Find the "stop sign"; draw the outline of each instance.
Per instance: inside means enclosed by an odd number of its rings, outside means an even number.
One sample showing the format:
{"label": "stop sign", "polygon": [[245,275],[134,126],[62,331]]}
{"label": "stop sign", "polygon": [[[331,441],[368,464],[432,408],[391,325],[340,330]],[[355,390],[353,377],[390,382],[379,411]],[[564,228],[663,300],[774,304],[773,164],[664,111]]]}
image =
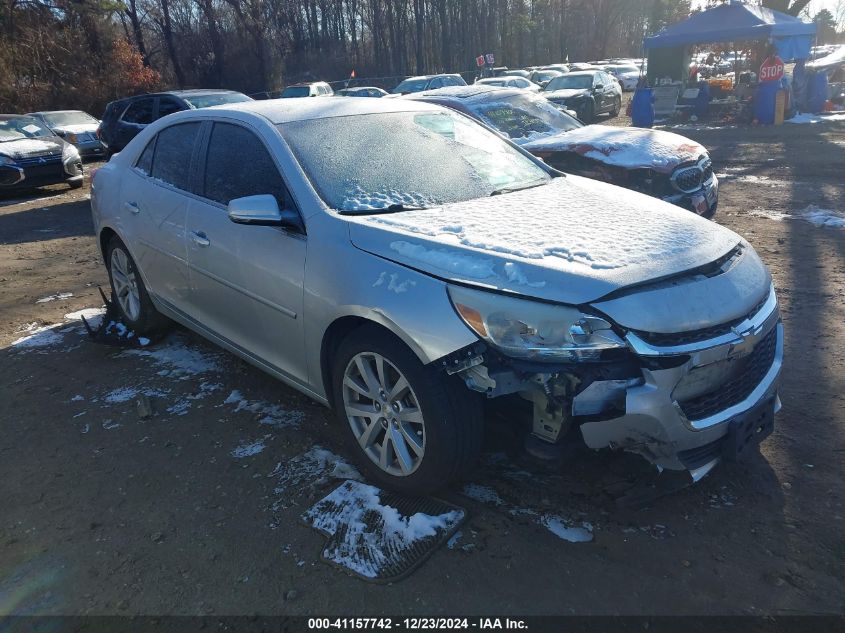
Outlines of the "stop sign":
{"label": "stop sign", "polygon": [[784,64],[780,57],[775,55],[771,57],[766,58],[760,68],[759,81],[763,82],[768,81],[776,81],[781,79],[784,74]]}

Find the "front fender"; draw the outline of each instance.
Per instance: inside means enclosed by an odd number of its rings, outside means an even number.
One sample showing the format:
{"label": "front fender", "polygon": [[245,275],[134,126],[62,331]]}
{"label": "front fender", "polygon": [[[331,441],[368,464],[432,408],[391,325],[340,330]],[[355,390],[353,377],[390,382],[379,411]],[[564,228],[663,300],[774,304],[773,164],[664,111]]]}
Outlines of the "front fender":
{"label": "front fender", "polygon": [[[416,355],[423,364],[427,364],[479,340],[456,314],[448,295],[446,282],[357,249],[348,240],[348,233],[346,238],[333,257],[310,257],[306,275],[304,305],[306,348],[309,382],[318,394],[325,396],[327,388],[323,383],[321,350],[326,332],[339,318],[354,317],[379,324],[401,339]],[[320,246],[311,241],[309,249]]]}

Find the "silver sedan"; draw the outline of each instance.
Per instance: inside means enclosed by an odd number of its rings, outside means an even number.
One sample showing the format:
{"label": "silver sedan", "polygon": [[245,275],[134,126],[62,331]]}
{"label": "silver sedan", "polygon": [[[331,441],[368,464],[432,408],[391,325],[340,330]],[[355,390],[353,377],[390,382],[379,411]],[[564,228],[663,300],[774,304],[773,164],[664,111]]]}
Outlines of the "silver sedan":
{"label": "silver sedan", "polygon": [[159,330],[176,320],[335,410],[353,456],[371,478],[386,486],[417,493],[433,491],[466,473],[481,448],[484,400],[510,401],[527,446],[553,451],[572,441],[638,453],[659,467],[688,471],[696,480],[720,461],[750,452],[772,429],[784,337],[769,273],[751,246],[735,233],[651,197],[557,171],[473,120],[435,105],[400,100],[334,99],[254,102],[179,113],[152,123],[94,176],[92,202],[94,222],[115,298],[127,325],[139,333]]}

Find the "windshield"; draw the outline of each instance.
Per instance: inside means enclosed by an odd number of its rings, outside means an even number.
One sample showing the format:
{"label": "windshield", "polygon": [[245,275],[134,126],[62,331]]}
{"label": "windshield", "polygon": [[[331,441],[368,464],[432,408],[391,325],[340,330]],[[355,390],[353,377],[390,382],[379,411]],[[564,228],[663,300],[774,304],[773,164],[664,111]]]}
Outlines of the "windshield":
{"label": "windshield", "polygon": [[10,141],[28,138],[43,137],[53,136],[53,133],[32,117],[21,116],[7,119],[0,119],[0,142]]}
{"label": "windshield", "polygon": [[482,79],[476,83],[487,85],[498,86],[502,87],[505,86],[505,80],[499,79]]}
{"label": "windshield", "polygon": [[391,91],[395,94],[414,92],[417,92],[425,90],[430,80],[423,78],[425,79],[410,79],[402,82]]}
{"label": "windshield", "polygon": [[283,98],[308,97],[310,94],[310,90],[309,86],[292,86],[284,89],[281,95],[282,99]]}
{"label": "windshield", "polygon": [[469,119],[456,113],[435,111],[413,111],[349,116],[290,122],[278,126],[317,192],[329,207],[348,213],[367,213],[376,210],[400,211],[404,208],[420,208],[484,197],[509,190],[546,183],[552,178],[544,168],[512,147],[495,134]]}
{"label": "windshield", "polygon": [[568,89],[588,89],[592,87],[593,79],[593,75],[564,75],[553,79],[546,86],[545,90],[550,91]]}
{"label": "windshield", "polygon": [[549,80],[562,75],[559,71],[549,70],[547,71],[541,71],[537,72],[535,76],[535,80],[540,81],[544,81]]}
{"label": "windshield", "polygon": [[99,121],[87,113],[80,111],[73,111],[71,112],[52,112],[43,114],[44,120],[52,127],[60,127],[70,125],[97,125]]}
{"label": "windshield", "polygon": [[549,135],[582,127],[582,124],[572,117],[562,112],[544,98],[528,94],[524,95],[516,95],[470,106],[471,110],[483,121],[506,135],[514,141],[518,143]]}
{"label": "windshield", "polygon": [[192,106],[197,109],[215,106],[225,104],[252,101],[250,97],[240,93],[224,93],[222,94],[214,94],[185,97],[185,100]]}

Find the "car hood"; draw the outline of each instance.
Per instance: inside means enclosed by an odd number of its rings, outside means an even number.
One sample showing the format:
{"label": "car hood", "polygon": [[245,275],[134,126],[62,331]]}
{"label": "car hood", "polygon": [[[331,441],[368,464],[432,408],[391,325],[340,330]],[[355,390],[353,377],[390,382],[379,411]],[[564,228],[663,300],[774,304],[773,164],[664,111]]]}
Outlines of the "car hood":
{"label": "car hood", "polygon": [[10,141],[0,142],[0,155],[8,156],[15,159],[61,154],[63,146],[63,141],[56,137],[41,137],[39,138],[26,138]]}
{"label": "car hood", "polygon": [[587,96],[591,93],[589,89],[560,89],[562,90],[547,91],[543,91],[543,96],[549,99],[567,99],[578,96]]}
{"label": "car hood", "polygon": [[615,127],[600,125],[589,125],[573,130],[530,140],[521,146],[533,153],[542,154],[548,152],[561,151],[574,152],[609,165],[619,166],[627,169],[650,168],[662,173],[670,173],[681,164],[697,160],[703,155],[707,155],[706,149],[698,143],[685,137],[667,131],[647,129]]}
{"label": "car hood", "polygon": [[83,124],[64,125],[51,128],[56,132],[80,134],[81,133],[95,133],[98,127],[98,123],[87,123]]}
{"label": "car hood", "polygon": [[435,208],[386,215],[348,216],[351,242],[360,249],[446,280],[567,304],[586,304],[626,287],[672,276],[712,262],[735,248],[742,238],[729,230],[672,205],[641,194],[577,176],[568,175],[554,179],[550,184],[507,194],[440,206]]}

